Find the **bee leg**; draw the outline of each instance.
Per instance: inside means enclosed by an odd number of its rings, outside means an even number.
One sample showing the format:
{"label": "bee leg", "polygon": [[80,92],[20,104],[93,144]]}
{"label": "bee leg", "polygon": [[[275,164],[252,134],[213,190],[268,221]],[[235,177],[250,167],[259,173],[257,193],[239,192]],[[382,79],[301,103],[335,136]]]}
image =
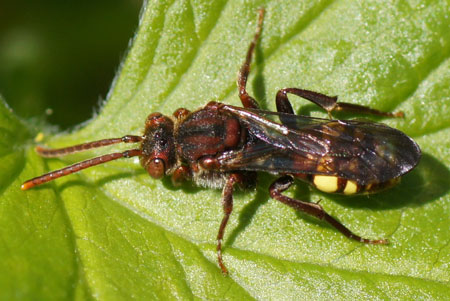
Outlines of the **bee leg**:
{"label": "bee leg", "polygon": [[259,15],[257,28],[252,41],[247,51],[246,59],[241,68],[238,74],[238,78],[237,82],[239,91],[239,96],[244,107],[247,108],[259,108],[259,106],[255,99],[253,98],[247,93],[246,88],[247,79],[250,71],[250,66],[252,58],[253,53],[260,35],[262,29],[262,25],[264,14],[264,9],[259,9]]}
{"label": "bee leg", "polygon": [[171,177],[172,183],[175,186],[179,186],[186,180],[190,178],[190,169],[186,166],[178,166],[180,167],[176,168]]}
{"label": "bee leg", "polygon": [[228,274],[228,270],[225,266],[223,262],[222,255],[222,242],[225,230],[227,224],[233,208],[233,188],[236,183],[241,183],[245,181],[240,174],[231,174],[227,180],[222,193],[222,203],[224,214],[223,218],[221,222],[217,237],[217,255],[218,263],[224,275]]}
{"label": "bee leg", "polygon": [[[276,103],[277,111],[281,113],[285,113],[295,115],[294,111],[286,93],[282,93],[283,90],[279,90],[276,96]],[[288,124],[288,120],[286,120],[286,116],[282,115],[279,116],[281,123],[286,124]],[[291,127],[295,127],[292,124]]]}
{"label": "bee leg", "polygon": [[294,180],[291,176],[286,175],[280,178],[273,182],[269,189],[271,197],[297,210],[305,213],[315,217],[328,223],[344,235],[349,238],[363,243],[370,244],[386,244],[389,242],[383,239],[379,240],[371,240],[363,238],[353,233],[347,228],[334,218],[325,212],[322,206],[317,203],[303,202],[305,201],[298,200],[282,195],[282,193],[289,188],[292,184]]}
{"label": "bee leg", "polygon": [[287,95],[288,93],[296,95],[312,102],[319,106],[328,112],[330,119],[332,119],[331,114],[332,112],[343,111],[361,113],[389,117],[404,117],[404,113],[400,111],[396,113],[386,112],[381,111],[364,106],[337,101],[338,97],[336,96],[331,97],[317,92],[295,88],[286,88],[278,91],[276,97],[277,111],[294,114],[291,104],[289,102]]}

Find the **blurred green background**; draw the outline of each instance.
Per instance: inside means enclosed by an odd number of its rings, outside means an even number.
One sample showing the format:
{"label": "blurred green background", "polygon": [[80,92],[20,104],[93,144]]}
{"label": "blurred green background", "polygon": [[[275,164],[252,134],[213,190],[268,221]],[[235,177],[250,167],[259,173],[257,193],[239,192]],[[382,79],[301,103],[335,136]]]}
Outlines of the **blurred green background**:
{"label": "blurred green background", "polygon": [[120,62],[125,55],[130,41],[137,27],[142,0],[103,0],[91,1],[87,0],[69,1],[52,0],[32,1],[0,1],[0,93],[19,116],[26,118],[34,117],[65,129],[69,128],[92,117],[93,111],[99,108],[100,101],[105,98]]}

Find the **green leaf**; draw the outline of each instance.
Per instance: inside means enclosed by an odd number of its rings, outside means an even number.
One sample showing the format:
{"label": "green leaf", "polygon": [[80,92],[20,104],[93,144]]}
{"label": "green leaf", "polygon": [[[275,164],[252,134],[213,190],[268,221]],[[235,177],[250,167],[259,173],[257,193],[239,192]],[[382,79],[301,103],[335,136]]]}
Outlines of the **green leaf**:
{"label": "green leaf", "polygon": [[[340,96],[340,100],[367,105],[384,110],[403,110],[406,114],[406,119],[382,120],[416,139],[424,153],[418,167],[405,177],[399,186],[381,194],[349,198],[319,193],[301,183],[287,193],[297,198],[321,203],[325,209],[355,232],[369,238],[388,238],[392,243],[386,246],[365,245],[349,240],[325,224],[300,214],[270,198],[267,191],[273,177],[262,174],[256,191],[236,192],[234,209],[225,237],[224,260],[231,273],[227,278],[222,275],[216,261],[215,240],[222,216],[221,191],[194,188],[188,184],[177,190],[166,180],[152,180],[134,159],[110,162],[23,192],[19,185],[29,178],[112,149],[97,150],[57,159],[42,159],[33,152],[32,134],[46,130],[22,123],[2,104],[0,111],[0,153],[2,157],[0,219],[0,295],[2,299],[130,299],[253,299],[373,299],[446,299],[450,294],[450,171],[450,34],[449,3],[442,1],[399,2],[363,1],[270,1],[247,4],[237,1],[154,1],[142,13],[140,26],[107,100],[99,115],[73,133],[45,137],[45,142],[56,147],[102,138],[141,133],[146,116],[155,110],[169,115],[178,107],[197,108],[212,100],[239,105],[235,79],[254,31],[259,7],[267,8],[263,32],[249,81],[249,90],[265,108],[273,110],[276,90],[286,87],[298,87]],[[326,116],[302,100],[291,97],[297,112],[310,108],[313,115]]]}

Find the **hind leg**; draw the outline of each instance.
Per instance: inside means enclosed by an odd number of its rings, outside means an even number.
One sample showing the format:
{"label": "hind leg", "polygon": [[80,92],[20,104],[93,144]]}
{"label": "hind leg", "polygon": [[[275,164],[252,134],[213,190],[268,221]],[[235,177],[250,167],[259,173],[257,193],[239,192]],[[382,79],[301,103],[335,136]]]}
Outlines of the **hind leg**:
{"label": "hind leg", "polygon": [[364,243],[369,244],[386,244],[389,242],[384,239],[376,240],[372,240],[360,237],[352,232],[346,227],[341,223],[327,213],[319,204],[307,202],[291,198],[281,194],[291,186],[293,182],[293,178],[290,176],[284,176],[273,182],[269,189],[271,197],[297,210],[305,213],[315,217],[321,220],[325,221],[348,238]]}
{"label": "hind leg", "polygon": [[294,114],[293,110],[287,95],[288,93],[293,94],[308,100],[319,106],[328,112],[330,118],[331,120],[331,113],[341,111],[353,112],[388,117],[404,117],[403,112],[394,113],[381,111],[365,106],[336,101],[338,96],[331,97],[317,92],[295,88],[286,88],[278,91],[276,97],[276,104],[278,112]]}

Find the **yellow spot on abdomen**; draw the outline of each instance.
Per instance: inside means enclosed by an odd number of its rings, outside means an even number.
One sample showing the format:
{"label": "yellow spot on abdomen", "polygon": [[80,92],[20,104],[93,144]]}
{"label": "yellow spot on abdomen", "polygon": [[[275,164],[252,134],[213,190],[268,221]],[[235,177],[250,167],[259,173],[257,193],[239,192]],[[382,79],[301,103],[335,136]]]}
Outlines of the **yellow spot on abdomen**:
{"label": "yellow spot on abdomen", "polygon": [[314,178],[313,182],[317,189],[318,189],[325,192],[332,193],[337,191],[338,187],[338,178],[334,176],[326,176],[316,175]]}
{"label": "yellow spot on abdomen", "polygon": [[357,192],[357,186],[356,182],[348,180],[347,181],[344,191],[343,190],[344,194],[353,194]]}

